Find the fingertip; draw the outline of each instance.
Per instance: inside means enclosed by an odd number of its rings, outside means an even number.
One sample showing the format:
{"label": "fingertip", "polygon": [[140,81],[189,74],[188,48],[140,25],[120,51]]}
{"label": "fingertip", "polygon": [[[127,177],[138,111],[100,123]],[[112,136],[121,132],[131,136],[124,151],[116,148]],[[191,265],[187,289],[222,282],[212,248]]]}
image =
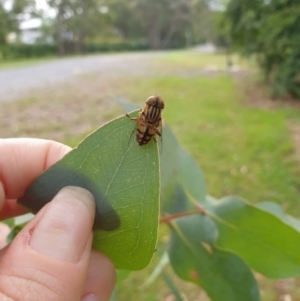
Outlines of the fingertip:
{"label": "fingertip", "polygon": [[[90,193],[82,188],[74,187],[69,187],[64,189],[56,195],[55,200],[45,205],[37,214],[20,232],[8,247],[0,252],[0,291],[6,292],[15,300],[23,300],[22,296],[27,295],[27,300],[38,301],[42,294],[44,300],[78,300],[82,296],[88,268],[93,235],[92,230],[94,211],[94,199]],[[15,279],[11,283],[9,279]],[[18,290],[14,289],[18,286]]]}
{"label": "fingertip", "polygon": [[39,220],[32,233],[29,244],[34,249],[44,254],[64,261],[68,261],[76,263],[82,257],[87,245],[91,248],[91,243],[90,239],[95,213],[95,201],[93,195],[87,190],[80,187],[69,186],[60,190],[59,192],[49,204],[43,214],[43,218]]}
{"label": "fingertip", "polygon": [[57,162],[58,158],[61,158],[65,156],[71,149],[72,148],[68,146],[54,141],[48,140],[48,147],[47,154],[45,158],[45,169],[46,169],[52,165]]}
{"label": "fingertip", "polygon": [[0,178],[0,213],[3,208],[5,199],[5,195],[4,184],[3,186],[2,182]]}
{"label": "fingertip", "polygon": [[93,249],[91,252],[89,265],[88,270],[86,283],[84,289],[84,293],[83,297],[90,295],[97,296],[99,301],[104,301],[108,300],[113,290],[114,286],[116,282],[116,271],[114,266],[110,259],[104,254],[98,251]]}
{"label": "fingertip", "polygon": [[63,157],[67,153],[72,149],[70,147],[54,141],[49,140],[35,139],[20,138],[18,139],[0,139],[0,151],[1,155],[0,160],[0,179],[5,194],[4,199],[16,199],[22,197],[25,191],[32,182],[44,171]]}

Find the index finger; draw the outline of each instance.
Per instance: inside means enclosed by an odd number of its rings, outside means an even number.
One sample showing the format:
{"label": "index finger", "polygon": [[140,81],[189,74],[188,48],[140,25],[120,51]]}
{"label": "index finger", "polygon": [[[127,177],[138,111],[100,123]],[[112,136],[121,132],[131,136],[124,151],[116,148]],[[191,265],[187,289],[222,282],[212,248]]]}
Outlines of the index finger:
{"label": "index finger", "polygon": [[20,206],[17,205],[15,201],[9,201],[9,199],[16,199],[22,197],[29,186],[40,174],[60,159],[67,153],[70,151],[70,147],[54,141],[49,140],[20,138],[21,139],[0,139],[0,220],[9,216],[12,216],[20,210]]}

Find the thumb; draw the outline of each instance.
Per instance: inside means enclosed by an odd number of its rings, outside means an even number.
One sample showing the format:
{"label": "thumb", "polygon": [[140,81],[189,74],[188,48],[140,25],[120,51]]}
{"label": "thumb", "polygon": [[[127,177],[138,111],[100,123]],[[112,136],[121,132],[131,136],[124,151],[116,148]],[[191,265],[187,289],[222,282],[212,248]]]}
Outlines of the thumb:
{"label": "thumb", "polygon": [[77,187],[64,188],[24,227],[6,250],[0,262],[0,299],[32,301],[41,300],[41,295],[43,300],[81,300],[89,262],[92,239],[92,228],[95,211],[95,203],[93,197],[87,190]]}

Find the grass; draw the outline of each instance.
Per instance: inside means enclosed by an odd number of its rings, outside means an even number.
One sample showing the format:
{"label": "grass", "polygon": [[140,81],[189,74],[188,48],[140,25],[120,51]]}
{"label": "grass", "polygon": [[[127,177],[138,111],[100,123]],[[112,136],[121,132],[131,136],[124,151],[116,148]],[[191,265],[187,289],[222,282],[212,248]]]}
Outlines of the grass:
{"label": "grass", "polygon": [[56,57],[45,57],[43,58],[34,58],[24,59],[6,60],[0,60],[0,70],[2,69],[6,69],[23,67],[40,64],[46,62],[59,59]]}
{"label": "grass", "polygon": [[[75,146],[85,135],[112,118],[121,114],[121,110],[112,104],[109,95],[116,94],[142,106],[147,96],[157,93],[161,95],[165,102],[163,117],[173,130],[181,144],[193,155],[205,175],[208,193],[219,198],[228,195],[238,195],[252,202],[258,202],[268,200],[281,204],[295,216],[300,216],[299,192],[300,182],[300,163],[296,157],[295,143],[290,126],[291,122],[300,127],[300,109],[296,106],[272,106],[268,107],[250,104],[245,99],[255,100],[256,95],[241,93],[239,82],[240,74],[236,76],[225,73],[226,59],[225,55],[205,54],[190,52],[176,51],[155,59],[149,66],[150,71],[141,75],[107,79],[107,75],[97,74],[78,78],[71,83],[64,84],[50,91],[40,91],[24,100],[18,102],[2,104],[0,116],[0,137],[20,137],[27,136],[53,139]],[[135,272],[122,282],[117,300],[139,300],[143,301],[166,300],[170,293],[162,281],[155,283],[146,290],[139,288],[147,278],[157,263],[168,239],[167,230],[162,226],[156,255],[148,268],[142,271]],[[177,286],[184,291],[189,300],[209,300],[197,287],[173,277]],[[273,282],[260,277],[260,283],[264,301],[278,300],[279,293],[273,291]],[[294,298],[300,296],[293,284],[290,292]],[[233,60],[243,67],[247,67],[247,62],[241,61],[235,56]]]}
{"label": "grass", "polygon": [[[167,55],[159,59],[163,64],[169,64],[174,67],[176,66],[182,68],[191,68],[189,67],[196,68],[194,67],[200,68],[204,68],[211,69],[215,70],[217,68],[223,70],[227,68],[227,60],[228,58],[225,53],[210,53],[200,54],[196,51],[190,52],[180,50],[170,52],[168,55]],[[234,63],[234,64],[239,66],[246,67],[253,64],[252,60],[244,59],[235,54],[234,54],[229,57]]]}
{"label": "grass", "polygon": [[[102,55],[107,56],[112,56],[116,54],[120,54],[120,52],[107,52],[103,53],[90,53],[83,56],[79,54],[71,54],[63,57],[55,56],[50,55],[50,56],[38,58],[29,58],[11,59],[5,60],[0,58],[0,70],[2,69],[6,69],[23,67],[45,63],[51,61],[56,61],[61,59],[63,60],[75,58],[86,57],[90,57]],[[127,54],[131,52],[124,51],[123,54]]]}

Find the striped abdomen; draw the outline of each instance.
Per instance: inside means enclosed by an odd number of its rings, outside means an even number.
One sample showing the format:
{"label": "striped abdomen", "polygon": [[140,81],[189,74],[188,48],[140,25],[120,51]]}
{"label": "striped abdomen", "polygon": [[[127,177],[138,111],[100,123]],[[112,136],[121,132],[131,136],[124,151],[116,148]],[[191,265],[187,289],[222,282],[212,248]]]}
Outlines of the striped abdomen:
{"label": "striped abdomen", "polygon": [[149,127],[145,124],[141,122],[139,122],[137,127],[136,134],[136,139],[138,143],[140,146],[143,145],[147,144],[152,138],[155,134],[156,133],[154,129]]}

